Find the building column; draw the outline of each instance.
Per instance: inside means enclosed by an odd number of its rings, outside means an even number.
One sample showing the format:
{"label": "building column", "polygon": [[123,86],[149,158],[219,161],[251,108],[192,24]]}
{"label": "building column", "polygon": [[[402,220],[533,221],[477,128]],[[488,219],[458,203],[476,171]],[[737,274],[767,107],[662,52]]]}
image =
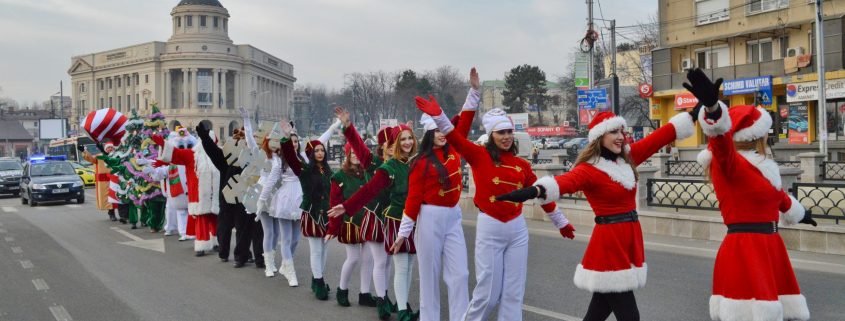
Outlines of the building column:
{"label": "building column", "polygon": [[212,81],[213,79],[212,88],[212,100],[211,109],[220,109],[219,98],[218,100],[220,90],[220,86],[219,82],[220,78],[219,74],[221,69],[212,69]]}
{"label": "building column", "polygon": [[194,68],[190,68],[189,73],[191,77],[189,88],[189,100],[188,98],[189,105],[189,109],[197,108],[198,106],[196,102],[197,98],[197,79],[198,69]]}
{"label": "building column", "polygon": [[130,92],[131,99],[135,101],[135,104],[136,108],[141,109],[140,98],[141,98],[137,93],[137,89],[136,74],[130,74],[131,89]]}
{"label": "building column", "polygon": [[163,90],[162,97],[163,100],[161,104],[161,109],[170,108],[170,94],[171,96],[170,85],[171,81],[170,76],[170,70],[165,68],[162,81],[163,85]]}
{"label": "building column", "polygon": [[112,76],[110,77],[111,85],[111,91],[110,89],[111,95],[109,98],[112,100],[111,104],[113,108],[117,107],[117,98],[118,94],[117,92],[118,88],[117,86],[118,76]]}
{"label": "building column", "polygon": [[181,68],[182,74],[182,101],[180,107],[180,108],[185,109],[189,108],[188,107],[188,77],[189,71],[187,68],[183,68],[182,70]]}
{"label": "building column", "polygon": [[229,107],[227,101],[227,91],[228,87],[227,82],[228,78],[227,76],[228,70],[224,69],[220,69],[221,75],[221,92],[220,97],[216,97],[215,96],[216,101],[219,98],[220,104],[220,108],[224,109],[228,109]]}
{"label": "building column", "polygon": [[234,80],[234,101],[233,99],[234,108],[237,108],[243,105],[240,101],[241,83],[240,79],[241,77],[240,73],[236,71],[232,71]]}
{"label": "building column", "polygon": [[121,76],[123,80],[122,81],[122,95],[124,99],[124,103],[123,101],[124,106],[127,111],[131,111],[132,110],[131,106],[130,101],[131,100],[128,94],[129,92],[129,88],[130,82],[128,81],[129,77],[125,74]]}

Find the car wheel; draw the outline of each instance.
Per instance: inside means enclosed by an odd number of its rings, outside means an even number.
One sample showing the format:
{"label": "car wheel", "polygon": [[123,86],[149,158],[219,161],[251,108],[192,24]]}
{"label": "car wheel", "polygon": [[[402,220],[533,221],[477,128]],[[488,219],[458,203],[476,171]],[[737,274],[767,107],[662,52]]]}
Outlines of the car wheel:
{"label": "car wheel", "polygon": [[77,204],[83,204],[85,201],[84,195],[83,197],[77,198]]}
{"label": "car wheel", "polygon": [[17,192],[13,193],[14,198],[15,197],[18,197],[20,194],[20,192]]}

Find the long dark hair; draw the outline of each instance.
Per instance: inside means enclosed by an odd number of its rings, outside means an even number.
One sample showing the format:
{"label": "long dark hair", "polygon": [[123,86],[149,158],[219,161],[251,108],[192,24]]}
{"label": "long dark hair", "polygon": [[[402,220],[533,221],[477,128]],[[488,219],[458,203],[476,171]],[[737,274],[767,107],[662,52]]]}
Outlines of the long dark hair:
{"label": "long dark hair", "polygon": [[[328,192],[328,186],[323,186],[323,176],[325,175],[329,177],[332,175],[332,171],[328,163],[328,156],[326,151],[323,160],[318,162],[315,157],[315,151],[307,154],[309,162],[313,167],[313,169],[305,179],[312,183],[310,191],[302,191],[308,195],[317,195]],[[324,151],[326,150],[326,146],[320,145],[318,146],[323,146]],[[323,171],[320,171],[321,167]]]}
{"label": "long dark hair", "polygon": [[[425,166],[420,161],[423,159],[427,159],[434,167],[438,174],[438,180],[444,189],[449,189],[449,175],[445,167],[438,159],[434,153],[434,149],[435,130],[427,130],[422,139],[418,153],[411,159],[411,169],[416,171],[416,166]],[[447,144],[440,148],[443,150],[444,157],[448,157],[449,145]],[[423,177],[427,172],[429,167],[425,167],[423,170]]]}
{"label": "long dark hair", "polygon": [[[499,165],[501,164],[501,151],[495,144],[492,132],[488,135],[488,139],[485,145],[485,147],[494,163],[494,164]],[[514,141],[510,148],[507,152],[511,152],[514,155],[518,155],[518,143],[515,136]]]}

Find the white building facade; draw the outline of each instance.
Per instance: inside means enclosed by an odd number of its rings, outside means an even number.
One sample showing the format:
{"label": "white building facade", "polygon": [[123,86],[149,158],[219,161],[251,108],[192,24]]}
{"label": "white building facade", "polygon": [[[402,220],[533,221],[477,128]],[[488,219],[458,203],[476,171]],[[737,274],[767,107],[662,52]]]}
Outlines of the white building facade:
{"label": "white building facade", "polygon": [[71,132],[81,133],[78,120],[92,110],[109,107],[124,113],[134,110],[143,115],[149,114],[151,103],[157,102],[159,109],[166,116],[171,128],[178,124],[191,128],[203,121],[208,121],[220,137],[230,136],[233,130],[243,125],[237,107],[244,106],[261,120],[291,119],[294,81],[293,65],[250,45],[235,45],[228,36],[229,13],[217,0],[182,0],[171,12],[173,34],[167,42],[150,42],[122,48],[72,57],[71,67],[68,71],[72,85]]}

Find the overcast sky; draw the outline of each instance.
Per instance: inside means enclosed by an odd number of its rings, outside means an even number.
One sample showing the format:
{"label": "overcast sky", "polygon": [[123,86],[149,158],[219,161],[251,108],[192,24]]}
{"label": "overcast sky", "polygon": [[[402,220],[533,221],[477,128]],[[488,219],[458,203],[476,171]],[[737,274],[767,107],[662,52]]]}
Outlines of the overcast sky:
{"label": "overcast sky", "polygon": [[[236,44],[251,44],[293,64],[298,84],[324,84],[331,88],[343,87],[344,74],[379,70],[394,71],[410,68],[419,71],[434,69],[442,65],[452,65],[467,73],[471,66],[477,66],[483,80],[502,79],[505,72],[514,66],[525,63],[540,66],[552,81],[565,73],[570,53],[585,32],[587,9],[585,0],[451,0],[414,1],[406,0],[220,0],[230,13],[229,35]],[[45,100],[58,90],[59,80],[65,80],[65,92],[70,91],[68,71],[72,56],[118,48],[150,41],[166,41],[171,35],[170,11],[179,0],[0,0],[0,97],[10,97],[22,103]],[[605,19],[616,18],[619,26],[644,22],[658,10],[656,0],[601,0]],[[601,17],[596,5],[595,16]]]}

